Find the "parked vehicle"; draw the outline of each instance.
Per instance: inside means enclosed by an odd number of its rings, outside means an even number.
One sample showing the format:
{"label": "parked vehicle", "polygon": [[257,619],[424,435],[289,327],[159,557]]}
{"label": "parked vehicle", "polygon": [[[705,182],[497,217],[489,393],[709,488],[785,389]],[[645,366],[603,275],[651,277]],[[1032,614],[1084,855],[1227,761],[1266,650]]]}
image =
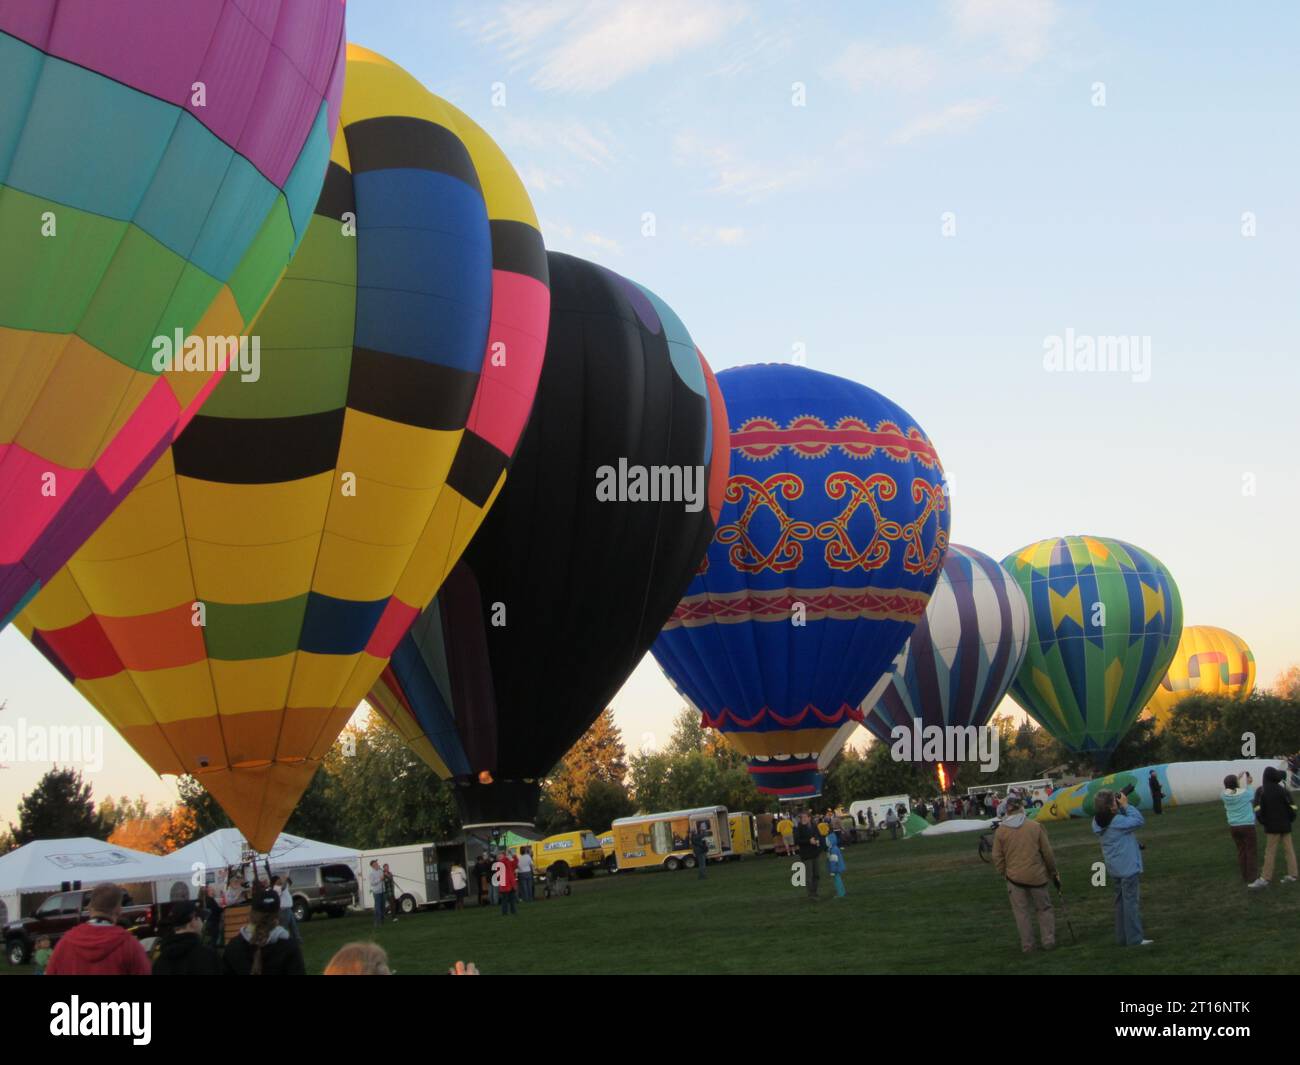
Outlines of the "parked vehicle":
{"label": "parked vehicle", "polygon": [[[582,879],[588,879],[605,864],[605,855],[599,840],[590,830],[581,829],[557,834],[527,845],[532,847],[535,875],[545,875],[554,865],[557,875],[564,877],[575,875]],[[512,845],[509,850],[517,854],[521,845]]]}
{"label": "parked vehicle", "polygon": [[351,908],[359,904],[359,887],[355,871],[349,865],[340,863],[316,866],[289,867],[273,870],[278,875],[290,878],[294,917],[299,922],[307,922],[314,913],[324,912],[331,917],[341,917]]}
{"label": "parked vehicle", "polygon": [[756,819],[754,815],[746,811],[728,813],[728,824],[732,845],[732,857],[738,860],[745,856],[759,854],[757,835]]}
{"label": "parked vehicle", "polygon": [[[396,911],[402,915],[410,915],[420,910],[439,906],[444,900],[439,874],[440,868],[437,846],[432,843],[421,843],[364,851],[360,860],[363,873],[368,872],[370,860],[377,860],[382,867],[387,864],[392,875],[396,897]],[[363,875],[360,883],[361,905],[368,910],[373,909],[373,897],[370,891],[368,875]],[[448,881],[446,895],[454,898]]]}
{"label": "parked vehicle", "polygon": [[730,856],[733,850],[728,822],[728,811],[723,805],[617,819],[612,827],[615,837],[615,853],[619,870],[654,867],[662,867],[671,871],[681,868],[695,868],[696,862],[690,843],[690,833],[696,829],[704,832],[709,843],[708,859],[719,860]]}
{"label": "parked vehicle", "polygon": [[[91,893],[90,889],[76,889],[51,895],[43,900],[32,915],[8,922],[4,927],[5,953],[10,965],[20,965],[29,960],[39,939],[47,936],[52,947],[68,931],[89,919],[88,905]],[[117,922],[139,938],[144,939],[157,935],[171,906],[170,902],[133,903],[129,892],[124,891],[124,905]]]}
{"label": "parked vehicle", "polygon": [[859,819],[860,812],[864,818],[867,808],[872,811],[876,831],[884,830],[887,809],[893,807],[901,822],[905,821],[911,810],[911,801],[908,795],[889,795],[866,800],[853,801],[848,810],[857,827],[865,828],[864,822]]}

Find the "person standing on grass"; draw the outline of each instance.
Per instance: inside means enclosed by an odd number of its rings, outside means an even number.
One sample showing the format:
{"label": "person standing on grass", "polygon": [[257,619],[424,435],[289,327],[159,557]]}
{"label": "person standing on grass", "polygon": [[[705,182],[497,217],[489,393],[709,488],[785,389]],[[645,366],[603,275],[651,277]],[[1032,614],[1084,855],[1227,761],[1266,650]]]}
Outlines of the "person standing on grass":
{"label": "person standing on grass", "polygon": [[519,898],[521,902],[533,902],[533,847],[520,847],[519,852]]}
{"label": "person standing on grass", "polygon": [[397,918],[397,897],[395,880],[388,864],[384,862],[382,869],[386,911],[391,909],[395,922]]}
{"label": "person standing on grass", "polygon": [[305,975],[305,967],[301,948],[279,924],[279,898],[272,890],[256,893],[252,900],[249,921],[226,947],[222,957],[222,975]]}
{"label": "person standing on grass", "polygon": [[374,913],[374,924],[377,928],[383,924],[385,900],[383,872],[377,859],[371,859],[368,875],[368,883],[372,894]]}
{"label": "person standing on grass", "polygon": [[814,901],[819,901],[819,858],[824,846],[824,840],[817,827],[813,824],[809,813],[805,811],[799,815],[799,823],[795,829],[795,842],[798,853],[804,867],[805,884],[809,898]]}
{"label": "person standing on grass", "polygon": [[498,856],[492,867],[492,881],[497,890],[502,916],[517,914],[517,875],[518,859],[506,849]]}
{"label": "person standing on grass", "polygon": [[1148,785],[1152,800],[1152,812],[1157,815],[1162,815],[1162,802],[1164,795],[1156,773],[1153,769],[1149,774]]}
{"label": "person standing on grass", "polygon": [[467,895],[468,878],[465,869],[457,862],[453,862],[449,872],[450,885],[455,898],[454,909],[459,910],[463,909],[465,899]]}
{"label": "person standing on grass", "polygon": [[840,846],[838,832],[832,830],[825,838],[827,853],[828,871],[831,875],[835,886],[837,899],[847,896],[843,880],[843,875],[846,865]]}
{"label": "person standing on grass", "polygon": [[892,839],[897,840],[898,821],[898,817],[893,806],[887,807],[885,819],[885,827],[889,830]]}
{"label": "person standing on grass", "polygon": [[1230,833],[1235,845],[1240,872],[1244,883],[1251,889],[1266,886],[1267,882],[1257,877],[1257,843],[1250,773],[1243,773],[1240,778],[1237,774],[1230,774],[1224,778],[1224,790],[1221,794]]}
{"label": "person standing on grass", "polygon": [[994,865],[1000,875],[1004,877],[1023,952],[1028,953],[1035,949],[1031,912],[1036,911],[1042,950],[1052,950],[1055,946],[1055,924],[1053,907],[1048,885],[1049,881],[1059,884],[1059,878],[1052,850],[1045,829],[1035,821],[1028,821],[1023,810],[1023,801],[1017,796],[1007,800],[1007,815],[995,832],[992,856]]}
{"label": "person standing on grass", "polygon": [[707,837],[701,827],[697,825],[690,835],[690,841],[692,853],[695,859],[699,879],[705,879],[709,846]]}
{"label": "person standing on grass", "polygon": [[274,876],[272,880],[272,888],[277,894],[280,899],[280,911],[279,918],[281,926],[285,928],[295,942],[301,942],[301,937],[293,910],[292,882],[288,877]]}
{"label": "person standing on grass", "polygon": [[1263,782],[1255,796],[1255,807],[1256,815],[1265,832],[1266,846],[1260,887],[1264,887],[1271,881],[1278,847],[1285,852],[1288,872],[1282,879],[1283,884],[1297,881],[1297,861],[1292,838],[1292,824],[1296,816],[1296,811],[1289,792],[1283,784],[1284,776],[1281,770],[1272,765],[1264,769]]}
{"label": "person standing on grass", "polygon": [[1097,792],[1094,801],[1093,831],[1099,837],[1107,872],[1114,884],[1116,937],[1120,945],[1149,945],[1154,941],[1145,938],[1140,914],[1140,878],[1144,869],[1141,852],[1135,833],[1146,822],[1139,810],[1130,806],[1126,794],[1105,789]]}

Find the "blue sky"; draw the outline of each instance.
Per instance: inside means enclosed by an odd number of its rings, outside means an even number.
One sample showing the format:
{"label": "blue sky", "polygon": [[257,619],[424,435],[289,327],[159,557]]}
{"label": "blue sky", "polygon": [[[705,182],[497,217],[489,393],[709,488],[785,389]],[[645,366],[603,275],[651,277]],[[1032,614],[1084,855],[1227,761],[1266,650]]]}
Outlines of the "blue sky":
{"label": "blue sky", "polygon": [[[764,3],[757,0],[663,0],[437,3],[424,0],[349,0],[349,38],[393,59],[471,115],[499,140],[529,185],[549,247],[594,259],[652,288],[678,311],[714,368],[789,358],[800,344],[809,366],[862,381],[903,405],[933,438],[953,481],[953,539],[999,556],[1042,537],[1076,532],[1115,536],[1151,550],[1170,568],[1183,594],[1186,623],[1229,627],[1253,645],[1264,684],[1300,655],[1300,578],[1284,559],[1300,508],[1295,402],[1300,379],[1296,244],[1300,232],[1295,4],[1069,4],[1040,0],[958,0],[934,3]],[[0,635],[0,723],[98,724],[98,717],[12,630]],[[1149,338],[1150,374],[1045,371],[1044,343],[1064,334]],[[647,659],[613,703],[630,745],[665,737],[680,702]],[[175,792],[112,736],[95,792],[170,798]],[[22,762],[0,772],[0,819],[47,767]]]}

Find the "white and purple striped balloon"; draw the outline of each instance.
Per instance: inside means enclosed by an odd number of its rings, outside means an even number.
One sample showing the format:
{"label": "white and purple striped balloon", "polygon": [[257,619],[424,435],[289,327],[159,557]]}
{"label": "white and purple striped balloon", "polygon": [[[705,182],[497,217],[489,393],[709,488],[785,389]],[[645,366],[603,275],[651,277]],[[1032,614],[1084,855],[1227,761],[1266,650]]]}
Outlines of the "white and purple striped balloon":
{"label": "white and purple striped balloon", "polygon": [[981,726],[987,722],[1013,682],[1026,653],[1028,638],[1028,607],[1018,583],[994,558],[969,547],[950,543],[941,576],[922,619],[894,663],[893,678],[873,706],[863,703],[864,725],[880,740],[890,743],[890,730],[918,718],[926,725]]}

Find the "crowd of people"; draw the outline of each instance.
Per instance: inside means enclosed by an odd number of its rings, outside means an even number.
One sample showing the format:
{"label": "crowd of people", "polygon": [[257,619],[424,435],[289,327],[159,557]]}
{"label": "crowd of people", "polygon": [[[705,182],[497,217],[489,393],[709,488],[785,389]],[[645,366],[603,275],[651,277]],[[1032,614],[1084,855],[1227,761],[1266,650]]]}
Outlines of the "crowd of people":
{"label": "crowd of people", "polygon": [[[1062,895],[1061,880],[1045,826],[1026,817],[1024,795],[1008,794],[993,841],[993,864],[1005,881],[1023,952],[1056,947],[1055,915],[1049,883]],[[1258,891],[1271,885],[1278,853],[1284,854],[1288,870],[1281,883],[1295,883],[1299,872],[1291,833],[1297,810],[1281,769],[1267,767],[1261,785],[1254,789],[1252,775],[1245,771],[1225,777],[1221,799],[1238,860],[1240,874],[1248,890]],[[1099,842],[1107,876],[1114,895],[1115,942],[1129,946],[1150,946],[1153,942],[1144,931],[1141,912],[1141,878],[1144,871],[1143,848],[1136,834],[1146,823],[1142,812],[1128,800],[1135,787],[1131,785],[1119,791],[1100,789],[1093,798],[1092,829]],[[1153,771],[1148,781],[1153,815],[1162,813],[1163,792]],[[1257,825],[1265,834],[1265,856],[1262,872],[1257,867]],[[1038,926],[1038,943],[1034,936],[1034,916]]]}

